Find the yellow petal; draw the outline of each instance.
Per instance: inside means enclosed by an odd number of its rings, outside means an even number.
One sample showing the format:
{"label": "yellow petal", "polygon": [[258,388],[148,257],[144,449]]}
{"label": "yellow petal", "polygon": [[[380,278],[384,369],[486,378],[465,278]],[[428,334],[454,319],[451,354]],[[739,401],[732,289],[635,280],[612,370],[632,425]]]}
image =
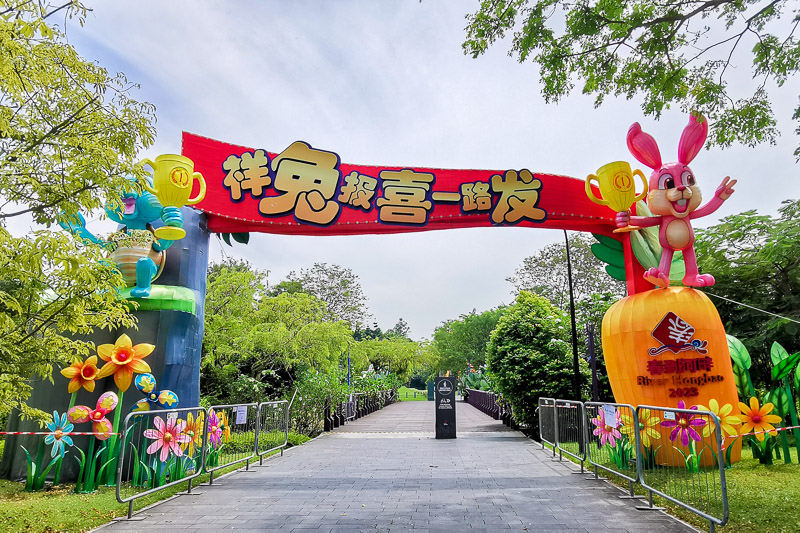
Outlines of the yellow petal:
{"label": "yellow petal", "polygon": [[145,362],[139,359],[132,359],[126,366],[134,372],[139,373],[147,373],[151,371],[149,365]]}
{"label": "yellow petal", "polygon": [[95,387],[95,380],[92,380],[84,382],[83,386],[87,391],[92,392],[94,391]]}
{"label": "yellow petal", "polygon": [[724,404],[719,411],[719,415],[723,417],[728,415],[732,412],[733,408],[734,407],[730,404]]}
{"label": "yellow petal", "polygon": [[118,365],[108,362],[104,366],[100,368],[96,376],[96,380],[97,379],[103,378],[115,373],[118,367]]}
{"label": "yellow petal", "polygon": [[95,356],[93,355],[86,359],[84,365],[92,365],[96,366],[98,362],[97,356]]}
{"label": "yellow petal", "polygon": [[122,334],[115,343],[115,347],[120,347],[130,349],[132,348],[132,342],[130,338],[127,334]]}
{"label": "yellow petal", "polygon": [[80,383],[78,379],[71,379],[68,385],[68,393],[72,393],[76,391],[81,387]]}
{"label": "yellow petal", "polygon": [[80,374],[80,369],[74,366],[69,366],[69,367],[62,369],[60,372],[64,377],[69,378],[73,378]]}
{"label": "yellow petal", "polygon": [[111,361],[111,356],[115,347],[114,345],[110,344],[102,344],[97,347],[97,352],[101,359],[105,361]]}
{"label": "yellow petal", "polygon": [[149,355],[155,348],[155,346],[151,344],[142,343],[133,347],[134,356],[140,359],[145,357]]}
{"label": "yellow petal", "polygon": [[778,423],[783,419],[780,416],[776,415],[767,415],[762,418],[763,422],[764,421],[771,424]]}
{"label": "yellow petal", "polygon": [[758,412],[759,410],[759,402],[757,398],[755,397],[751,397],[749,402],[751,410],[751,411],[755,411]]}
{"label": "yellow petal", "polygon": [[769,414],[774,408],[774,404],[770,403],[766,403],[759,411],[759,415],[763,417]]}
{"label": "yellow petal", "polygon": [[719,408],[719,404],[716,399],[710,399],[709,402],[709,410],[715,413],[716,414],[718,414],[720,410]]}
{"label": "yellow petal", "polygon": [[743,415],[750,414],[751,410],[748,405],[747,405],[742,402],[738,402],[738,405],[740,410]]}
{"label": "yellow petal", "polygon": [[754,429],[754,425],[747,420],[742,420],[743,424],[741,428],[741,432],[744,434],[749,433]]}
{"label": "yellow petal", "polygon": [[126,366],[120,366],[118,371],[114,375],[114,380],[119,390],[123,392],[127,391],[131,384],[133,373],[131,369]]}

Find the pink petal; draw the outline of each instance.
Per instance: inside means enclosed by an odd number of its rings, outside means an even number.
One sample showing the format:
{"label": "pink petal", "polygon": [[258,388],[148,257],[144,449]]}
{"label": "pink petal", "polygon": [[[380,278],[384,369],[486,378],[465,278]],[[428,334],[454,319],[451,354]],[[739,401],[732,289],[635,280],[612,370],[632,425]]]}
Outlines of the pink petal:
{"label": "pink petal", "polygon": [[616,441],[613,435],[611,434],[607,434],[609,444],[613,447],[616,445]]}
{"label": "pink petal", "polygon": [[170,450],[168,445],[165,445],[161,447],[160,460],[161,462],[165,462],[169,455]]}
{"label": "pink petal", "polygon": [[681,399],[678,403],[678,408],[681,409],[685,409],[686,407],[685,402],[682,400]]}
{"label": "pink petal", "polygon": [[160,417],[156,416],[153,421],[156,428],[162,433],[164,433],[165,429],[165,425],[163,420]]}
{"label": "pink petal", "polygon": [[146,451],[147,454],[153,454],[161,448],[163,444],[163,442],[159,440],[157,440],[150,444]]}
{"label": "pink petal", "polygon": [[617,429],[613,428],[612,427],[611,434],[616,438],[621,438],[621,434]]}
{"label": "pink petal", "polygon": [[669,438],[671,442],[675,442],[675,441],[680,430],[680,428],[679,427],[675,427],[671,432]]}
{"label": "pink petal", "polygon": [[694,418],[689,422],[690,426],[697,426],[701,427],[705,426],[708,422],[704,419],[700,418]]}
{"label": "pink petal", "polygon": [[170,442],[170,447],[172,451],[177,457],[181,457],[183,454],[183,452],[178,442],[174,440]]}
{"label": "pink petal", "polygon": [[688,435],[688,437],[690,437],[694,440],[698,442],[702,439],[701,438],[698,432],[693,429],[693,428],[689,427],[686,432]]}
{"label": "pink petal", "polygon": [[666,428],[678,426],[677,425],[677,421],[673,420],[665,420],[659,424],[663,427],[668,427]]}
{"label": "pink petal", "polygon": [[163,437],[163,434],[153,429],[148,429],[143,432],[144,436],[151,439],[159,439]]}
{"label": "pink petal", "polygon": [[593,434],[597,436],[599,436],[603,434],[604,432],[602,428],[599,427],[594,430],[593,429]]}
{"label": "pink petal", "polygon": [[688,428],[680,432],[681,441],[683,445],[684,446],[688,446],[690,441],[689,436]]}
{"label": "pink petal", "polygon": [[175,430],[176,434],[178,434],[183,433],[186,428],[186,421],[182,420],[177,420],[177,422],[175,425]]}
{"label": "pink petal", "polygon": [[186,434],[183,434],[176,437],[176,441],[180,443],[186,443],[191,441],[192,437]]}

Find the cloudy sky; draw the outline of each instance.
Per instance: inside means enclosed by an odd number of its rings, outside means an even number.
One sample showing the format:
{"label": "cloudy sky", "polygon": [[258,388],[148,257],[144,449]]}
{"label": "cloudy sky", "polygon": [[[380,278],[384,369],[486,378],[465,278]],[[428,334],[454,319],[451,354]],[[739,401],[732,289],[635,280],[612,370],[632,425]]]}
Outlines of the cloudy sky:
{"label": "cloudy sky", "polygon": [[[612,100],[595,110],[590,97],[575,95],[554,106],[543,103],[534,64],[521,64],[507,55],[508,43],[499,43],[477,60],[462,54],[466,13],[476,10],[478,1],[413,1],[171,2],[143,1],[131,2],[88,2],[93,9],[84,27],[70,26],[68,39],[86,56],[142,85],[135,97],[156,104],[158,139],[141,157],[180,152],[181,130],[228,142],[278,152],[297,140],[338,153],[345,163],[450,168],[523,169],[583,178],[611,160],[634,160],[627,152],[624,135],[635,120],[657,139],[665,160],[675,160],[678,138],[688,118],[678,110],[667,112],[659,122],[641,115],[638,101]],[[288,272],[323,261],[351,268],[359,276],[374,318],[384,330],[403,317],[410,325],[413,338],[429,337],[436,325],[474,309],[481,311],[513,300],[512,287],[506,280],[528,255],[564,237],[559,231],[522,228],[481,228],[382,236],[306,237],[253,234],[248,246],[212,244],[212,261],[232,254],[270,272],[270,283],[280,282]],[[691,165],[708,196],[727,174],[739,180],[736,194],[713,216],[698,222],[700,226],[712,224],[720,217],[755,208],[763,213],[774,212],[782,200],[800,195],[793,149],[797,142],[790,117],[799,89],[795,82],[772,93],[783,136],[776,146],[703,151]]]}

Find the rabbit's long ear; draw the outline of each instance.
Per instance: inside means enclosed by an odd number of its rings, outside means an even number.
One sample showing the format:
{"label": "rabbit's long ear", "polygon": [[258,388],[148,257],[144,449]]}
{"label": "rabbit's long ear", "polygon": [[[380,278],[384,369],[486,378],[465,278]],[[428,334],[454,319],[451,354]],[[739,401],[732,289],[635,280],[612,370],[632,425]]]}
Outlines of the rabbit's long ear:
{"label": "rabbit's long ear", "polygon": [[655,140],[652,136],[642,131],[641,127],[639,123],[634,123],[629,129],[627,136],[627,144],[631,153],[638,161],[652,169],[657,169],[661,167],[662,161],[659,149]]}
{"label": "rabbit's long ear", "polygon": [[708,121],[699,112],[693,112],[690,117],[689,122],[682,133],[678,149],[678,159],[680,163],[687,165],[692,161],[702,148],[706,140],[708,132]]}

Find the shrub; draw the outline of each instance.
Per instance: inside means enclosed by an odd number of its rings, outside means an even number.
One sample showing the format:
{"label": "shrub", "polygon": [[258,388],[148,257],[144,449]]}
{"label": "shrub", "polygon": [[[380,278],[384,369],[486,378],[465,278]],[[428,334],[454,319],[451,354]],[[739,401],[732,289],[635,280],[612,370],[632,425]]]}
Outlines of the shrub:
{"label": "shrub", "polygon": [[[510,403],[517,421],[526,426],[531,433],[538,435],[538,420],[536,412],[539,397],[568,398],[573,397],[573,363],[568,325],[570,320],[545,298],[523,290],[513,305],[508,308],[491,335],[487,350],[487,360],[494,388]],[[586,384],[588,373],[586,362],[581,358],[582,389]]]}

